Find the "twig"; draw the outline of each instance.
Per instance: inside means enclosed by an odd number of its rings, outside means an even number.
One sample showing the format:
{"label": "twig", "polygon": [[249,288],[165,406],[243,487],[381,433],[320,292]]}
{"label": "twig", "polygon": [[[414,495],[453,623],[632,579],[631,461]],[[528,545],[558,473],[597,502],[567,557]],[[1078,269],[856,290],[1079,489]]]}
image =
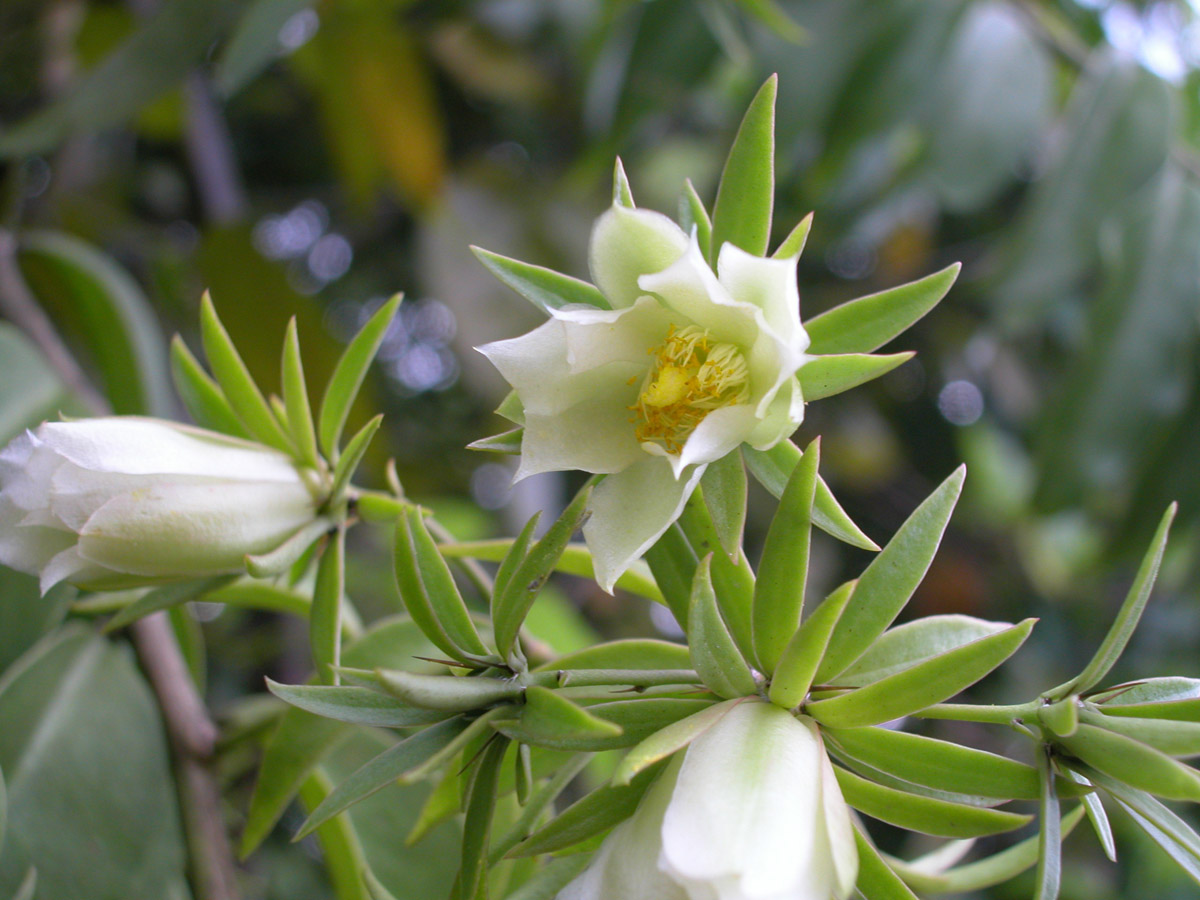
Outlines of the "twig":
{"label": "twig", "polygon": [[197,184],[197,191],[206,217],[215,224],[226,224],[239,220],[244,216],[247,206],[227,125],[213,93],[211,81],[201,70],[194,70],[187,78],[184,85],[186,102],[185,146],[190,166]]}

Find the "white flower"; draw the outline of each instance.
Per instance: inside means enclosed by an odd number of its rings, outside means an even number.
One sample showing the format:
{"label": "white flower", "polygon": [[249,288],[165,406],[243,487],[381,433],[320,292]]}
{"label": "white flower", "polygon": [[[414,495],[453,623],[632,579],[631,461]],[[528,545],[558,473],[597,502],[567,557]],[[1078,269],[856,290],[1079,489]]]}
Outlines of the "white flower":
{"label": "white flower", "polygon": [[814,723],[752,697],[733,704],[732,710],[676,757],[646,794],[634,815],[611,831],[584,872],[558,894],[557,900],[844,900],[854,889],[858,861],[850,816]]}
{"label": "white flower", "polygon": [[795,259],[756,258],[729,243],[720,249],[714,274],[695,240],[662,214],[615,205],[597,220],[591,236],[590,259],[593,280],[613,309],[574,305],[550,311],[552,319],[528,334],[480,347],[514,388],[523,405],[525,418],[518,479],[543,471],[577,469],[607,475],[592,494],[592,516],[584,530],[600,584],[608,590],[623,571],[658,539],[677,517],[707,465],[746,443],[762,451],[791,435],[803,418],[803,399],[794,373],[805,361],[809,339],[800,321]]}
{"label": "white flower", "polygon": [[291,459],[269,448],[205,430],[147,418],[111,417],[47,423],[14,439],[0,454],[0,563],[41,577],[42,592],[62,580],[96,588],[133,586],[180,577],[242,572],[245,555],[268,552],[314,519],[317,500]]}

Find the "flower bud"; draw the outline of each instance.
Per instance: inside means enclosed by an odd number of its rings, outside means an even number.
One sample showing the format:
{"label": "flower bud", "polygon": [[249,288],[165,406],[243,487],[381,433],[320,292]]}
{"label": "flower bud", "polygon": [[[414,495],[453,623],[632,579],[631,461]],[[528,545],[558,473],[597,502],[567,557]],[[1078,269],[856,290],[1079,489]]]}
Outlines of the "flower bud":
{"label": "flower bud", "polygon": [[850,817],[815,724],[753,697],[740,703],[676,757],[643,798],[635,814],[607,836],[588,868],[559,894],[557,900],[842,900],[853,891],[857,873],[857,855]]}
{"label": "flower bud", "polygon": [[45,424],[16,438],[0,452],[0,563],[39,576],[43,592],[62,580],[93,589],[132,587],[180,578],[241,572],[246,555],[269,552],[314,519],[320,501],[314,477],[306,478],[289,457],[267,447],[201,429],[148,418],[112,417]]}

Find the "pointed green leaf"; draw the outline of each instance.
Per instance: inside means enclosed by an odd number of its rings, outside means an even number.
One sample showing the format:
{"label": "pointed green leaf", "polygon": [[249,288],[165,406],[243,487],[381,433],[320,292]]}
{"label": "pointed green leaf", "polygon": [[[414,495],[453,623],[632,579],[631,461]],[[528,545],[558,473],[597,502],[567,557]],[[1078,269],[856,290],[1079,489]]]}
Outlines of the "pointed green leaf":
{"label": "pointed green leaf", "polygon": [[[347,816],[342,816],[325,823],[317,833],[324,867],[338,900],[368,900],[362,873],[368,871],[365,853],[353,824]],[[307,812],[315,809],[330,792],[332,788],[330,779],[323,768],[317,767],[306,779],[299,789],[298,796],[301,805]]]}
{"label": "pointed green leaf", "polygon": [[497,792],[500,768],[509,743],[499,736],[494,736],[486,745],[475,767],[466,793],[459,887],[461,900],[486,900],[487,890],[488,848],[493,817],[497,801]]}
{"label": "pointed green leaf", "polygon": [[814,213],[810,212],[797,224],[772,254],[772,258],[779,259],[789,259],[800,256],[804,250],[811,227]]}
{"label": "pointed green leaf", "polygon": [[856,888],[865,900],[919,900],[887,863],[865,834],[861,823],[855,823],[854,827],[859,866]]}
{"label": "pointed green leaf", "polygon": [[394,541],[394,571],[399,592],[409,614],[433,644],[454,659],[466,661],[473,655],[485,656],[487,652],[475,629],[469,613],[443,557],[426,528],[422,514],[418,508],[411,507],[398,519]]}
{"label": "pointed green leaf", "polygon": [[963,645],[1011,627],[1012,623],[990,621],[959,614],[948,614],[923,617],[889,629],[851,666],[837,676],[837,685],[858,687],[871,683]]}
{"label": "pointed green leaf", "polygon": [[[622,730],[621,737],[595,749],[609,749],[617,747],[632,747],[653,734],[714,704],[713,699],[698,699],[643,697],[643,698],[596,703],[587,707],[591,714],[620,726]],[[579,747],[584,750],[593,748]]]}
{"label": "pointed green leaf", "polygon": [[681,627],[686,631],[692,581],[698,562],[695,552],[677,521],[671,525],[644,556],[653,576],[663,595],[666,604]]}
{"label": "pointed green leaf", "polygon": [[[1083,794],[1082,801],[1088,818],[1107,858],[1113,862],[1117,861],[1115,842],[1107,814],[1096,790]],[[1091,783],[1079,773],[1071,769],[1062,767],[1058,773],[1064,777],[1071,783],[1088,787],[1092,787]]]}
{"label": "pointed green leaf", "polygon": [[620,157],[617,157],[614,164],[613,187],[613,204],[632,209],[635,205],[629,182]]}
{"label": "pointed green leaf", "polygon": [[703,203],[690,179],[686,179],[684,191],[680,201],[681,215],[684,231],[689,233],[695,229],[698,244],[705,259],[711,259],[712,235],[712,224],[708,213]]}
{"label": "pointed green leaf", "polygon": [[771,675],[800,625],[805,597],[814,499],[820,459],[819,437],[811,443],[792,472],[768,531],[754,587],[752,625],[754,649],[763,674]]}
{"label": "pointed green leaf", "polygon": [[286,332],[281,367],[283,398],[290,434],[299,452],[300,458],[306,465],[314,468],[318,467],[318,453],[315,430],[301,358],[296,320],[293,316],[289,321]]}
{"label": "pointed green leaf", "polygon": [[815,356],[797,372],[802,395],[807,402],[839,394],[883,375],[915,356],[913,351],[886,355],[864,354],[843,354]]}
{"label": "pointed green leaf", "polygon": [[318,418],[318,433],[321,450],[328,460],[335,461],[338,454],[338,445],[352,404],[361,387],[371,363],[398,309],[403,296],[398,294],[385,303],[368,321],[344,350],[325,389]]}
{"label": "pointed green leaf", "polygon": [[[527,688],[525,692],[525,705],[521,707],[516,731],[529,739],[525,742],[540,746],[553,747],[574,741],[591,740],[619,736],[622,730],[619,726],[593,715],[558,692],[535,685]],[[504,723],[497,722],[497,727]]]}
{"label": "pointed green leaf", "polygon": [[730,453],[708,465],[701,479],[703,494],[716,534],[726,555],[735,560],[742,554],[742,542],[747,510],[747,480],[744,463],[737,453]]}
{"label": "pointed green leaf", "polygon": [[348,486],[353,475],[366,452],[371,441],[381,425],[383,414],[377,414],[362,427],[349,441],[334,468],[330,495],[335,501],[340,498]]}
{"label": "pointed green leaf", "polygon": [[688,634],[691,657],[695,669],[708,687],[719,696],[728,699],[754,694],[757,688],[753,674],[734,642],[718,608],[710,573],[712,554],[701,559],[694,579],[688,619]]}
{"label": "pointed green leaf", "polygon": [[460,772],[450,766],[441,775],[436,784],[429,794],[414,824],[405,839],[405,846],[413,846],[438,825],[460,812],[462,804]]}
{"label": "pointed green leaf", "polygon": [[1054,696],[1061,697],[1071,693],[1085,692],[1102,680],[1120,656],[1136,628],[1150,595],[1163,556],[1171,525],[1177,509],[1177,503],[1172,503],[1162,517],[1132,585],[1113,624],[1097,652],[1079,676],[1053,692]]}
{"label": "pointed green leaf", "polygon": [[1144,791],[1090,768],[1084,767],[1083,774],[1087,780],[1106,791],[1128,810],[1136,811],[1140,817],[1154,825],[1158,830],[1167,835],[1196,861],[1200,863],[1200,837],[1188,823],[1162,803]]}
{"label": "pointed green leaf", "polygon": [[1037,799],[1040,795],[1037,771],[1032,767],[995,754],[931,738],[885,728],[830,729],[827,733],[829,739],[847,756],[908,782],[950,792],[1000,799]]}
{"label": "pointed green leaf", "polygon": [[196,579],[174,583],[150,590],[137,600],[118,611],[103,627],[103,633],[111,633],[155,612],[172,608],[202,596],[231,582],[234,576],[219,576],[214,578]]}
{"label": "pointed green leaf", "polygon": [[778,78],[772,74],[759,90],[751,102],[736,135],[723,171],[713,212],[712,253],[715,261],[725,243],[729,242],[751,254],[761,256],[766,254],[770,232],[774,194],[774,150],[775,102]]}
{"label": "pointed green leaf", "polygon": [[539,510],[528,520],[516,538],[510,542],[506,552],[494,560],[500,563],[495,577],[491,601],[491,615],[494,621],[496,617],[496,605],[499,597],[508,587],[516,571],[526,559],[541,515]]}
{"label": "pointed green leaf", "polygon": [[1174,720],[1106,716],[1085,708],[1080,713],[1081,720],[1085,723],[1106,729],[1144,743],[1168,755],[1176,757],[1189,757],[1200,756],[1200,723]]}
{"label": "pointed green leaf", "polygon": [[627,785],[642,771],[682,749],[714,725],[739,703],[740,698],[712,705],[661,729],[632,748],[617,766],[611,780],[614,785]]}
{"label": "pointed green leaf", "polygon": [[493,452],[512,455],[518,455],[521,451],[524,430],[523,426],[512,430],[473,441],[467,445],[467,449],[488,452]]}
{"label": "pointed green leaf", "polygon": [[397,670],[377,670],[377,676],[380,684],[388,691],[406,703],[425,709],[452,712],[463,712],[485,707],[498,702],[519,699],[525,688],[515,680],[483,676],[462,677],[450,675],[433,675]]}
{"label": "pointed green leaf", "polygon": [[416,708],[380,691],[357,686],[289,685],[279,683],[267,678],[266,684],[271,693],[293,706],[320,716],[352,724],[391,728],[396,728],[430,724],[443,720],[447,713]]}
{"label": "pointed green leaf", "polygon": [[1070,753],[1101,772],[1123,781],[1131,787],[1138,788],[1168,799],[1200,801],[1200,773],[1157,750],[1132,738],[1090,725],[1080,724],[1075,733],[1059,741]]}
{"label": "pointed green leaf", "polygon": [[1039,802],[1038,861],[1036,870],[1034,900],[1057,900],[1061,881],[1061,825],[1059,799],[1055,789],[1053,770],[1050,761],[1050,747],[1042,747],[1037,757],[1041,788]]}
{"label": "pointed green leaf", "polygon": [[318,564],[309,623],[310,647],[318,675],[324,684],[337,684],[337,679],[333,668],[340,665],[341,649],[341,611],[344,598],[345,568],[345,527],[341,525],[325,547]]}
{"label": "pointed green leaf", "polygon": [[591,860],[592,854],[583,852],[553,858],[513,892],[508,894],[505,900],[554,900],[566,886],[584,871]]}
{"label": "pointed green leaf", "polygon": [[1159,828],[1156,824],[1142,816],[1134,809],[1127,807],[1123,807],[1138,826],[1176,862],[1195,883],[1200,884],[1200,862],[1187,846],[1176,840],[1173,835]]}
{"label": "pointed green leaf", "polygon": [[510,851],[533,833],[537,825],[545,821],[547,812],[562,793],[595,757],[588,753],[578,753],[556,769],[553,775],[542,784],[525,803],[518,818],[501,838],[491,842],[489,857],[490,864],[494,865],[507,856]]}
{"label": "pointed green leaf", "polygon": [[1002,663],[1018,649],[1028,636],[1037,619],[1027,619],[1017,625],[950,651],[868,685],[838,696],[809,703],[804,710],[822,724],[832,728],[844,728],[877,724],[907,715],[951,697],[982,678]]}
{"label": "pointed green leaf", "polygon": [[257,440],[289,454],[295,453],[289,437],[283,431],[258,387],[255,383],[218,317],[210,295],[206,292],[202,297],[200,320],[203,346],[215,379],[233,411],[246,429]]}
{"label": "pointed green leaf", "polygon": [[556,271],[505,257],[477,247],[472,247],[472,252],[489,271],[501,281],[546,313],[570,304],[583,304],[602,309],[612,308],[608,301],[599,290],[591,284]]}
{"label": "pointed green leaf", "polygon": [[517,745],[514,764],[514,775],[517,804],[523,807],[528,803],[534,787],[534,778],[530,745],[522,743]]}
{"label": "pointed green leaf", "polygon": [[[742,446],[743,456],[750,472],[761,485],[777,498],[781,496],[789,477],[799,460],[801,453],[798,447],[789,440],[784,440],[768,451],[756,451],[748,445]],[[823,479],[818,478],[813,514],[813,524],[837,539],[861,549],[879,551],[878,545],[865,535],[841,508]]]}
{"label": "pointed green leaf", "polygon": [[908,601],[928,570],[962,489],[966,468],[959,466],[913,513],[862,574],[851,598],[831,638],[816,678],[819,682],[827,683],[861,656],[895,619]]}
{"label": "pointed green leaf", "polygon": [[238,437],[249,439],[250,435],[236,416],[218,385],[203,369],[177,334],[170,344],[170,359],[172,378],[177,392],[192,419],[201,427]]}
{"label": "pointed green leaf", "polygon": [[1120,685],[1089,698],[1093,702],[1102,706],[1104,712],[1111,716],[1154,718],[1200,722],[1200,679],[1177,677],[1148,678],[1128,685]]}
{"label": "pointed green leaf", "polygon": [[301,527],[275,549],[262,554],[246,555],[244,562],[247,573],[256,578],[272,578],[285,572],[301,559],[313,544],[333,527],[333,522],[329,519],[320,517]]}
{"label": "pointed green leaf", "polygon": [[455,718],[422,729],[369,761],[336,787],[309,816],[294,838],[303,838],[335,815],[387,786],[443,748],[465,730],[467,723],[461,718]]}
{"label": "pointed green leaf", "polygon": [[807,352],[814,354],[870,353],[900,334],[925,315],[943,298],[955,281],[962,266],[956,263],[936,273],[910,283],[849,301],[803,323],[812,341]]}
{"label": "pointed green leaf", "polygon": [[588,512],[587,505],[591,495],[590,485],[579,492],[576,497],[559,518],[533,546],[503,585],[497,585],[493,602],[493,625],[497,650],[502,658],[508,659],[513,652],[519,631],[532,604],[562,556],[572,535],[582,526]]}
{"label": "pointed green leaf", "polygon": [[803,702],[811,687],[813,679],[824,653],[830,636],[842,614],[856,584],[852,581],[842,585],[826,598],[807,618],[788,644],[775,668],[769,690],[769,697],[772,703],[791,710]]}
{"label": "pointed green leaf", "polygon": [[601,643],[551,660],[535,668],[535,672],[551,670],[556,671],[583,669],[601,669],[660,670],[689,668],[691,664],[687,647],[681,644],[656,639],[630,638]]}

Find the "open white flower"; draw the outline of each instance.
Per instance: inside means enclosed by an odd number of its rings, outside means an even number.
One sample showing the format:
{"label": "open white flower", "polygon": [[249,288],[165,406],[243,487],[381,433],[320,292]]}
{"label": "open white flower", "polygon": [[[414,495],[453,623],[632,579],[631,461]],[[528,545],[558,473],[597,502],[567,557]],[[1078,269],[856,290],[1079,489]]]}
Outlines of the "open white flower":
{"label": "open white flower", "polygon": [[858,863],[851,820],[815,724],[753,697],[735,703],[729,712],[674,759],[646,794],[634,815],[611,831],[584,872],[558,894],[558,900],[844,900],[854,889]]}
{"label": "open white flower", "polygon": [[0,563],[40,577],[43,592],[63,579],[87,587],[125,587],[182,577],[242,572],[245,555],[269,552],[315,518],[317,501],[303,474],[287,456],[264,446],[196,428],[147,418],[110,417],[44,424],[15,438],[0,454]]}
{"label": "open white flower", "polygon": [[800,322],[795,260],[754,257],[730,243],[720,248],[714,274],[696,241],[662,214],[615,205],[598,219],[591,236],[590,259],[593,280],[613,309],[576,305],[551,310],[552,319],[528,334],[480,347],[513,387],[523,405],[525,419],[518,479],[543,471],[576,469],[607,475],[592,495],[592,516],[584,530],[600,584],[610,591],[617,577],[659,537],[678,516],[707,465],[746,443],[763,451],[791,435],[803,418],[803,401],[795,373],[807,359],[808,336]]}

